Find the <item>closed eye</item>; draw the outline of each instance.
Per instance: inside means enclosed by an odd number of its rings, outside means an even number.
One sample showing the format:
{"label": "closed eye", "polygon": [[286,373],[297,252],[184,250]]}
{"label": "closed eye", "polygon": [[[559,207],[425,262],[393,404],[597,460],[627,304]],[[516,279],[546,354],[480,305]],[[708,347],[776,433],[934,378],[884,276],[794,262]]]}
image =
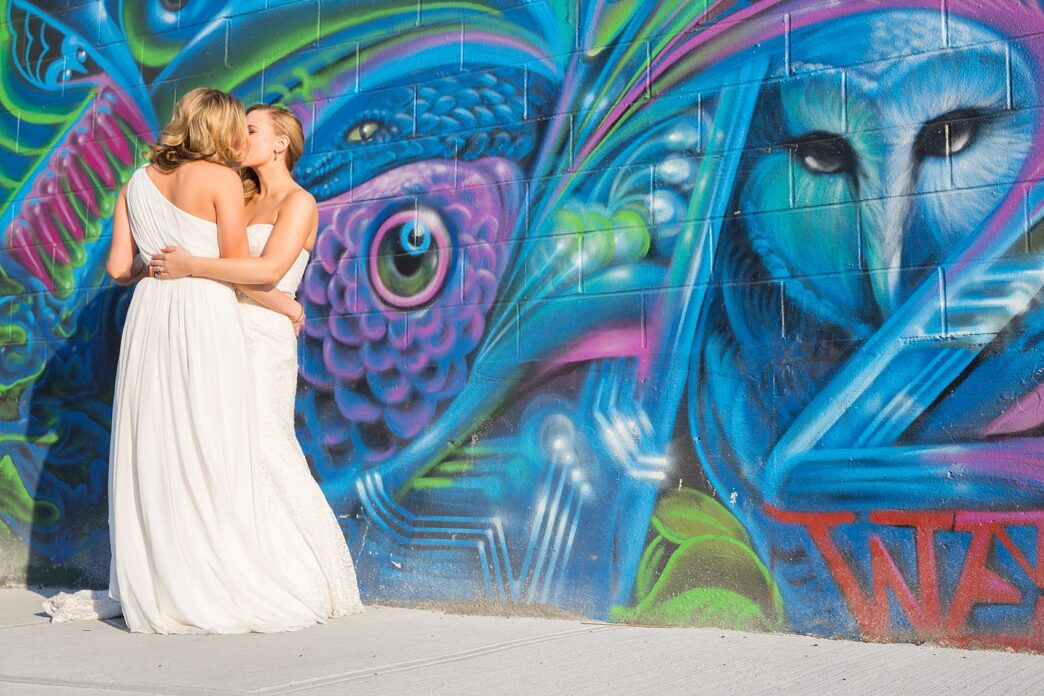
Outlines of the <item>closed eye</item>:
{"label": "closed eye", "polygon": [[942,115],[925,123],[918,134],[915,144],[916,153],[919,158],[936,157],[942,158],[960,153],[972,146],[977,140],[980,134],[984,113],[975,109],[959,109]]}

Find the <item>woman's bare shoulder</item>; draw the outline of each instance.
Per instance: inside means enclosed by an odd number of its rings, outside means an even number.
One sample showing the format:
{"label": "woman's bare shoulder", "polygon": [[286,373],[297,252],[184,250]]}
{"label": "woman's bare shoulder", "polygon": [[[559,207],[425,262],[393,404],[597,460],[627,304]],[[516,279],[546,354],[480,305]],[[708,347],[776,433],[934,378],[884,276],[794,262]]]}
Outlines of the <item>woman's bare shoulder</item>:
{"label": "woman's bare shoulder", "polygon": [[282,203],[283,206],[291,206],[297,208],[317,207],[317,202],[312,194],[302,187],[298,186],[287,193],[285,198]]}
{"label": "woman's bare shoulder", "polygon": [[277,229],[302,229],[315,228],[318,218],[318,208],[314,197],[305,189],[299,187],[287,192],[278,203],[275,210],[275,225]]}
{"label": "woman's bare shoulder", "polygon": [[317,204],[314,196],[302,187],[297,187],[287,192],[276,206],[275,217],[279,220],[308,220],[317,216]]}

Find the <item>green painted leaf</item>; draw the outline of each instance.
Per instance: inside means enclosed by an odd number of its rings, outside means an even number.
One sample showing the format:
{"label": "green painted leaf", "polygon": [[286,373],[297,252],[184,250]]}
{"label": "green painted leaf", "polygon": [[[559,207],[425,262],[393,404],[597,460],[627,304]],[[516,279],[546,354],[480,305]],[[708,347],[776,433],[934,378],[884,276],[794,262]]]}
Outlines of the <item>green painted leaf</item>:
{"label": "green painted leaf", "polygon": [[658,533],[676,543],[680,544],[691,538],[712,534],[725,536],[739,540],[749,545],[749,538],[739,521],[723,506],[711,497],[698,491],[685,488],[664,493],[658,502],[654,514],[653,524]]}
{"label": "green painted leaf", "polygon": [[61,511],[51,502],[34,499],[18,472],[10,455],[4,455],[0,460],[0,512],[6,513],[19,522],[47,527],[58,523],[61,518]]}
{"label": "green painted leaf", "polygon": [[721,627],[739,630],[775,630],[782,627],[778,619],[766,617],[758,604],[736,592],[720,588],[693,588],[680,595],[641,611],[615,606],[611,613],[613,619],[620,622],[695,627]]}

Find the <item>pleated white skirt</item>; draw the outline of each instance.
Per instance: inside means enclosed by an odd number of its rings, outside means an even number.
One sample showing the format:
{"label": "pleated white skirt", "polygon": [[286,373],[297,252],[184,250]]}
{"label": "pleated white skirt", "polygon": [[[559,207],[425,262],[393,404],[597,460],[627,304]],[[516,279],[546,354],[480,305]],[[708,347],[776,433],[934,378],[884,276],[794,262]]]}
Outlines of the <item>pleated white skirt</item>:
{"label": "pleated white skirt", "polygon": [[330,610],[321,594],[301,584],[284,565],[285,548],[267,513],[260,474],[261,448],[257,402],[233,289],[205,279],[157,280],[146,278],[139,283],[129,308],[122,340],[114,398],[110,460],[110,534],[113,553],[109,595],[120,602],[129,629],[138,632],[175,633],[233,633],[295,630],[326,619]]}

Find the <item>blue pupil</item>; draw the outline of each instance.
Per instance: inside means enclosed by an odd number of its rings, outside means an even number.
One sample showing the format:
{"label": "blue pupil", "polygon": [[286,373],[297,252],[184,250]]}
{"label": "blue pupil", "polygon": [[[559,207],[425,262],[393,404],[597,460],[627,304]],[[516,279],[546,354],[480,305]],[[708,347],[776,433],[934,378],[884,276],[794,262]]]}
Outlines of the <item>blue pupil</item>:
{"label": "blue pupil", "polygon": [[431,236],[428,231],[420,221],[416,220],[411,220],[404,223],[401,228],[399,234],[399,240],[401,248],[407,253],[412,256],[417,256],[426,252],[431,247]]}

